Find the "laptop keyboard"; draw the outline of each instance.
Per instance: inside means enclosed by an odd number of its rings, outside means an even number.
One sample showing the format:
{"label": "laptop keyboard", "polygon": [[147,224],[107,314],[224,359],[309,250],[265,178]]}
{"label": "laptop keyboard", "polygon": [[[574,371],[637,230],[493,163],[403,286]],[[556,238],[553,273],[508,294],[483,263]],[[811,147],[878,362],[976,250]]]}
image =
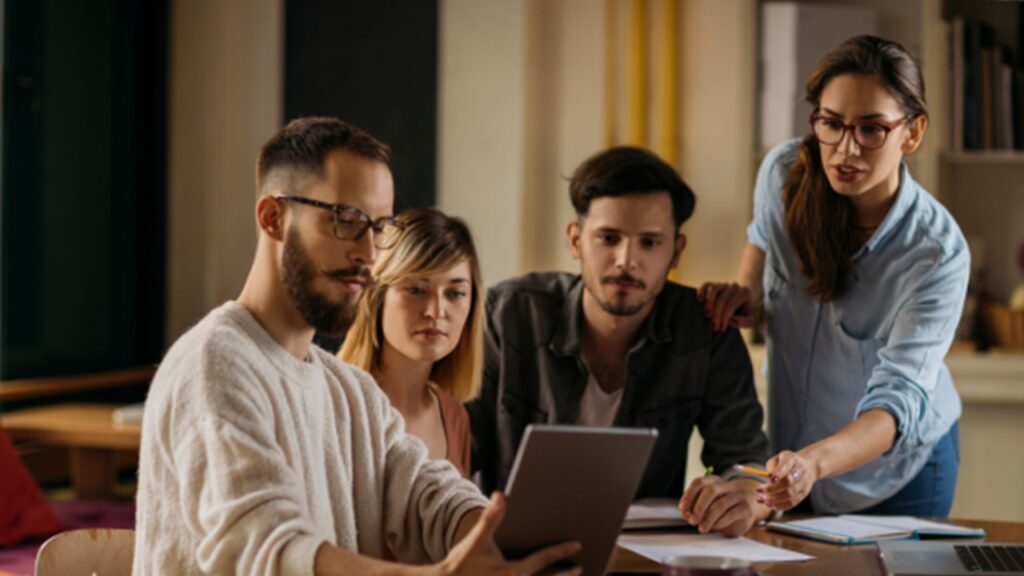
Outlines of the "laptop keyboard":
{"label": "laptop keyboard", "polygon": [[1024,573],[1024,546],[978,545],[955,545],[954,550],[969,572],[991,572]]}

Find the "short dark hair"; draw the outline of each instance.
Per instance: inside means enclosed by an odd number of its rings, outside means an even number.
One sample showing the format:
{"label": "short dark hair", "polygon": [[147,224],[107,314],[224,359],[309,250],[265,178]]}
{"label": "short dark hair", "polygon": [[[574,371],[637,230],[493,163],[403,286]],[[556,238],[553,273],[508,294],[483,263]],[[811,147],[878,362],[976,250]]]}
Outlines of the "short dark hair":
{"label": "short dark hair", "polygon": [[695,194],[670,165],[650,151],[636,147],[620,146],[605,150],[590,157],[577,168],[570,179],[569,190],[570,198],[578,217],[585,217],[588,213],[590,204],[595,198],[665,192],[669,194],[673,207],[673,217],[676,230],[691,217],[695,206]]}
{"label": "short dark hair", "polygon": [[305,117],[292,120],[266,142],[260,149],[257,164],[257,189],[262,193],[265,180],[274,169],[285,167],[295,168],[322,177],[325,157],[333,150],[340,149],[366,159],[377,161],[390,166],[391,154],[389,147],[366,132],[339,119],[330,117]]}

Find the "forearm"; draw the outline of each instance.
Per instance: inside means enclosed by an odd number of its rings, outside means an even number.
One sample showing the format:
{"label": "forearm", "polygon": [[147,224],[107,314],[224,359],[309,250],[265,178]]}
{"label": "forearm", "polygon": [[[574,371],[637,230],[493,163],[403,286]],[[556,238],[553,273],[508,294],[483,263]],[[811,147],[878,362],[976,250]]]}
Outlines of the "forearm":
{"label": "forearm", "polygon": [[318,550],[315,557],[314,572],[315,576],[349,576],[354,575],[377,576],[434,576],[439,573],[435,566],[409,566],[381,560],[362,555],[355,552],[324,543]]}
{"label": "forearm", "polygon": [[812,462],[817,472],[818,479],[836,476],[857,468],[880,456],[893,447],[897,432],[897,421],[888,411],[876,409],[866,412],[835,434],[800,450],[799,454]]}

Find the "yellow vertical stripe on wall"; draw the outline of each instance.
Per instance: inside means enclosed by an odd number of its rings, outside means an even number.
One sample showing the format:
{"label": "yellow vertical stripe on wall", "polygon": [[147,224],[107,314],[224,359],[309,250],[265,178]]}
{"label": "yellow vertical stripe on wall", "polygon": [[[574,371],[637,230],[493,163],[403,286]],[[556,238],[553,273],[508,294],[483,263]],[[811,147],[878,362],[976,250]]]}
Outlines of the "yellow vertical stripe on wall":
{"label": "yellow vertical stripe on wall", "polygon": [[627,143],[636,146],[647,146],[647,117],[648,36],[646,32],[649,0],[630,0],[629,9],[629,47],[627,101]]}
{"label": "yellow vertical stripe on wall", "polygon": [[679,144],[678,129],[680,104],[679,99],[679,0],[662,0],[659,72],[660,79],[658,99],[660,136],[657,151],[665,160],[678,169],[679,165]]}
{"label": "yellow vertical stripe on wall", "polygon": [[605,0],[604,87],[604,147],[610,147],[618,144],[618,117],[617,113],[618,103],[618,87],[617,83],[618,73],[617,67],[618,33],[619,24],[618,17],[618,0]]}

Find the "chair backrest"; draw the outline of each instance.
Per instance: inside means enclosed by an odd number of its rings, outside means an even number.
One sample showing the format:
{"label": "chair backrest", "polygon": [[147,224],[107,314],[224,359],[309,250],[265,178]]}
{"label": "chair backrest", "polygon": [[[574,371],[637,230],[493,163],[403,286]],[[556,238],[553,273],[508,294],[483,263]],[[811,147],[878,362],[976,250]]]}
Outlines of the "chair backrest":
{"label": "chair backrest", "polygon": [[53,536],[42,545],[36,557],[36,576],[131,576],[135,534],[133,530],[120,529],[92,528],[67,531]]}

